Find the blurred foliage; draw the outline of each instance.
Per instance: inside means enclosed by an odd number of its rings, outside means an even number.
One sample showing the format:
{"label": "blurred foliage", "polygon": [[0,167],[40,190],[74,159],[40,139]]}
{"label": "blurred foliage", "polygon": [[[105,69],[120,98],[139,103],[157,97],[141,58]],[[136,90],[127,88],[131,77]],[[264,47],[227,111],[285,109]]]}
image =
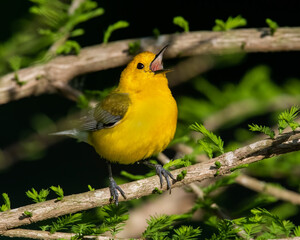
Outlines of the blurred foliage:
{"label": "blurred foliage", "polygon": [[[6,42],[0,43],[0,76],[8,72],[12,69],[16,72],[19,68],[28,66],[38,61],[46,61],[59,54],[67,54],[73,52],[78,53],[80,49],[80,45],[75,40],[68,40],[68,38],[81,36],[84,32],[84,30],[80,28],[76,28],[78,24],[85,22],[92,18],[98,17],[104,13],[104,8],[98,8],[97,2],[90,0],[83,1],[79,7],[73,12],[69,12],[69,7],[72,2],[69,0],[63,2],[59,0],[30,0],[34,4],[29,10],[31,14],[30,19],[23,19],[19,21],[22,23],[22,29],[17,32],[9,39]],[[15,59],[17,55],[19,62],[17,69],[14,66],[13,61],[7,62],[7,59]],[[54,49],[52,48],[53,44],[60,42]]]}

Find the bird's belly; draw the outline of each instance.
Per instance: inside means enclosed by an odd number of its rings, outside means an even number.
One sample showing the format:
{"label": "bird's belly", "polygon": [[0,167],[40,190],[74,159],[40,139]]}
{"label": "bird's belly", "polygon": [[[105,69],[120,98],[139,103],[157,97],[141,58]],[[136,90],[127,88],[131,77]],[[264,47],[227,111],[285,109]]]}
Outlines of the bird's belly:
{"label": "bird's belly", "polygon": [[[174,100],[174,104],[169,108],[170,106],[165,107],[159,106],[155,109],[144,108],[139,109],[132,108],[120,123],[113,127],[93,132],[90,135],[90,141],[99,155],[112,162],[117,162],[123,164],[130,164],[149,157],[154,154],[158,153],[165,149],[173,137],[176,129],[177,115],[177,108]],[[142,109],[147,109],[147,111],[143,111]]]}

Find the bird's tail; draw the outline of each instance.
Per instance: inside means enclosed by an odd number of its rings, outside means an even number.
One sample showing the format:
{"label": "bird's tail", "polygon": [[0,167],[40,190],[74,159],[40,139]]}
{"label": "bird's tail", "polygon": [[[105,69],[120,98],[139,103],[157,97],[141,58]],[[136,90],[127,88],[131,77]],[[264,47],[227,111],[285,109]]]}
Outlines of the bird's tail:
{"label": "bird's tail", "polygon": [[52,133],[49,135],[62,136],[66,136],[74,138],[80,141],[87,142],[88,142],[88,133],[83,131],[81,131],[77,129],[70,129],[72,130],[68,130]]}

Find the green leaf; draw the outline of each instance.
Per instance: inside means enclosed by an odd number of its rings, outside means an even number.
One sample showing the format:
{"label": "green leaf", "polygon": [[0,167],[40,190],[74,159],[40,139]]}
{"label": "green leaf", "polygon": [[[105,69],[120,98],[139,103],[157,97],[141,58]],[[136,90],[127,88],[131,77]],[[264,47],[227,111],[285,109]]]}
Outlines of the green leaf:
{"label": "green leaf", "polygon": [[201,139],[203,140],[199,140],[198,143],[203,150],[204,151],[205,151],[210,159],[213,158],[213,147],[211,146],[211,142],[206,140],[207,139]]}
{"label": "green leaf", "polygon": [[81,109],[87,109],[89,106],[89,101],[84,94],[80,94],[78,98],[77,99],[77,107]]}
{"label": "green leaf", "polygon": [[215,165],[217,169],[221,168],[221,163],[219,161],[215,161]]}
{"label": "green leaf", "polygon": [[300,110],[298,106],[293,106],[289,109],[291,110],[286,110],[283,112],[279,114],[278,119],[278,127],[280,135],[284,129],[288,126],[290,126],[293,131],[300,126],[295,120],[297,117],[299,113],[299,109]]}
{"label": "green leaf", "polygon": [[77,55],[79,54],[81,48],[78,42],[71,40],[67,40],[65,43],[57,48],[56,52],[58,55],[63,54],[69,54],[73,52]]}
{"label": "green leaf", "polygon": [[299,226],[295,227],[295,229],[293,231],[293,232],[296,237],[300,237],[300,226]]}
{"label": "green leaf", "polygon": [[187,170],[182,170],[181,173],[178,174],[176,178],[176,181],[180,181],[184,179],[187,173]]}
{"label": "green leaf", "polygon": [[52,222],[52,225],[45,227],[44,228],[50,229],[50,233],[54,233],[57,231],[62,230],[66,230],[70,227],[82,220],[82,213],[77,213],[75,214],[71,214],[57,219],[56,222]]}
{"label": "green leaf", "polygon": [[278,27],[278,24],[274,21],[272,21],[269,17],[268,19],[267,17],[266,22],[270,29],[271,35],[275,35],[274,34],[276,31]]}
{"label": "green leaf", "polygon": [[91,185],[88,185],[88,189],[91,191],[95,191],[95,188],[92,188]]}
{"label": "green leaf", "polygon": [[110,37],[111,37],[111,34],[115,31],[119,29],[128,27],[129,25],[130,24],[126,21],[119,21],[109,26],[107,30],[106,30],[104,34],[103,43],[107,43],[108,42]]}
{"label": "green leaf", "polygon": [[71,228],[71,232],[75,233],[82,237],[82,236],[92,234],[94,233],[93,227],[94,229],[96,226],[95,224],[85,223],[80,223],[82,224],[77,224],[72,226]]}
{"label": "green leaf", "polygon": [[153,36],[155,37],[156,40],[160,35],[160,32],[158,28],[154,28],[152,32],[153,32]]}
{"label": "green leaf", "polygon": [[124,223],[129,217],[127,208],[122,205],[117,205],[119,206],[113,205],[103,206],[102,210],[104,217],[104,226],[109,227],[110,233],[114,236],[123,229],[123,228],[125,224]]}
{"label": "green leaf", "polygon": [[230,169],[231,172],[235,171],[239,169],[246,168],[250,165],[248,164],[243,164],[239,165],[235,167]]}
{"label": "green leaf", "polygon": [[73,37],[77,37],[83,35],[85,31],[83,30],[85,29],[80,28],[78,29],[76,29],[71,32],[70,36]]}
{"label": "green leaf", "polygon": [[[125,177],[131,180],[140,180],[146,178],[146,176],[142,175],[136,175],[129,173],[126,171],[121,171],[120,174]],[[153,174],[154,176],[154,173],[151,173],[151,175]]]}
{"label": "green leaf", "polygon": [[274,139],[275,137],[275,132],[268,127],[264,126],[260,126],[256,124],[252,124],[252,125],[249,124],[248,126],[251,132],[252,131],[257,131],[263,133],[267,135],[271,138]]}
{"label": "green leaf", "polygon": [[2,193],[2,195],[4,203],[0,208],[0,212],[3,212],[11,209],[11,205],[10,200],[7,193]]}
{"label": "green leaf", "polygon": [[179,26],[180,27],[185,31],[183,32],[189,32],[189,24],[187,20],[186,20],[181,16],[177,16],[173,18],[173,22],[174,24]]}
{"label": "green leaf", "polygon": [[56,193],[58,195],[57,200],[61,201],[61,199],[62,201],[64,197],[64,193],[62,188],[58,185],[58,187],[52,186],[49,188]]}
{"label": "green leaf", "polygon": [[11,57],[8,61],[11,68],[14,72],[14,78],[17,83],[20,86],[22,86],[27,83],[25,81],[21,81],[19,78],[18,71],[21,67],[22,58],[18,56],[15,56]]}
{"label": "green leaf", "polygon": [[167,163],[163,165],[164,169],[168,170],[173,167],[174,168],[186,167],[191,165],[191,161],[190,163],[189,159],[185,158],[178,158],[180,159],[171,160]]}
{"label": "green leaf", "polygon": [[247,20],[241,17],[243,16],[239,15],[235,17],[234,18],[230,16],[224,23],[224,21],[220,19],[216,19],[215,22],[216,25],[213,27],[213,31],[225,31],[233,29],[244,26],[248,25],[247,24]]}
{"label": "green leaf", "polygon": [[27,217],[32,217],[33,216],[32,212],[26,211],[25,210],[23,214]]}
{"label": "green leaf", "polygon": [[175,234],[173,234],[172,239],[177,240],[194,240],[199,239],[200,233],[201,235],[201,231],[198,226],[198,228],[194,228],[191,226],[187,226],[183,225],[178,228],[179,229],[174,229]]}
{"label": "green leaf", "polygon": [[30,198],[35,202],[37,203],[40,202],[46,201],[46,199],[49,194],[49,190],[47,189],[41,189],[39,193],[33,188],[32,188],[31,192],[29,189],[26,193],[26,195]]}
{"label": "green leaf", "polygon": [[176,222],[175,221],[180,219],[180,217],[176,215],[169,215],[171,216],[165,215],[161,215],[159,216],[151,216],[149,220],[147,220],[148,226],[147,228],[142,235],[144,238],[149,239],[161,239],[168,235],[169,231],[169,230],[173,228],[172,224]]}
{"label": "green leaf", "polygon": [[140,40],[132,42],[129,43],[129,47],[128,51],[130,55],[135,55],[139,52],[141,48],[141,44]]}
{"label": "green leaf", "polygon": [[10,66],[12,69],[12,70],[16,72],[17,71],[21,68],[21,61],[22,61],[21,57],[17,56],[14,56],[10,58],[9,61]]}
{"label": "green leaf", "polygon": [[[215,135],[213,132],[211,132],[204,127],[204,125],[200,124],[199,124],[195,122],[195,123],[190,126],[189,128],[192,130],[202,133],[206,139],[209,139],[213,145],[217,148],[219,152],[223,154],[224,152],[224,143],[220,137]],[[206,141],[201,140],[198,142],[205,146],[206,149],[208,147]]]}

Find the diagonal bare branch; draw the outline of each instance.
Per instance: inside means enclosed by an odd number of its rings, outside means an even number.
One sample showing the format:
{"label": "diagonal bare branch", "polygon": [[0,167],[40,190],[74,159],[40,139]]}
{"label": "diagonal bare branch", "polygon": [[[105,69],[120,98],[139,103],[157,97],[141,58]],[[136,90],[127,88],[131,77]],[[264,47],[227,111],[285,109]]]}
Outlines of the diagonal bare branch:
{"label": "diagonal bare branch", "polygon": [[10,101],[33,95],[37,95],[56,91],[57,82],[62,82],[59,84],[65,84],[73,78],[79,75],[124,65],[133,57],[128,54],[128,44],[135,41],[140,41],[142,50],[156,51],[168,43],[171,45],[166,53],[166,58],[173,58],[189,56],[193,56],[201,54],[215,54],[226,53],[234,51],[257,52],[284,51],[300,51],[300,27],[293,28],[279,28],[273,36],[267,35],[269,29],[242,29],[223,32],[218,32],[204,31],[176,34],[168,34],[159,36],[157,39],[149,37],[145,38],[124,40],[83,48],[78,56],[61,56],[56,58],[45,64],[34,66],[19,70],[18,74],[20,81],[25,82],[23,86],[19,86],[14,78],[14,73],[8,74],[0,78],[0,105]]}
{"label": "diagonal bare branch", "polygon": [[[208,161],[172,171],[172,174],[177,175],[183,170],[187,170],[187,175],[183,180],[175,183],[172,187],[177,187],[210,178],[214,178],[217,170],[214,163],[219,160],[222,168],[218,169],[220,175],[224,175],[230,173],[234,169],[242,165],[251,163],[286,153],[300,150],[300,132],[290,132],[279,136],[275,140],[269,139],[262,140],[230,152],[224,154]],[[9,229],[39,221],[63,215],[93,208],[104,205],[109,204],[109,188],[67,196],[61,201],[51,200],[22,207],[0,213],[0,234]],[[155,187],[159,186],[159,180],[156,175],[152,177],[124,184],[120,187],[126,192],[127,200],[135,199],[152,194]],[[32,212],[32,218],[24,217],[24,211]],[[126,200],[121,198],[120,201]]]}

